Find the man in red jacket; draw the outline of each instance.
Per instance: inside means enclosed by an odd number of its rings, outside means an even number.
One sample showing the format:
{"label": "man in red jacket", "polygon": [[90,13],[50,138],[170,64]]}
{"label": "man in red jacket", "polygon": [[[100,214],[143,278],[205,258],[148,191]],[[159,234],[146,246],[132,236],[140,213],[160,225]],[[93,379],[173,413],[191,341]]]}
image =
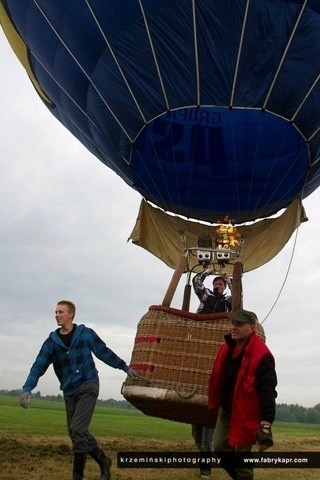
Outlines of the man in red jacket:
{"label": "man in red jacket", "polygon": [[[254,312],[241,309],[230,313],[230,332],[225,337],[225,343],[221,346],[214,363],[208,390],[208,409],[219,412],[214,437],[214,452],[250,452],[253,445],[258,442],[260,452],[273,445],[271,426],[275,417],[275,404],[277,379],[274,358],[272,354],[261,338],[256,334],[255,329],[257,318]],[[224,456],[221,464],[233,480],[252,480],[254,475],[253,468],[236,468],[230,457]]]}

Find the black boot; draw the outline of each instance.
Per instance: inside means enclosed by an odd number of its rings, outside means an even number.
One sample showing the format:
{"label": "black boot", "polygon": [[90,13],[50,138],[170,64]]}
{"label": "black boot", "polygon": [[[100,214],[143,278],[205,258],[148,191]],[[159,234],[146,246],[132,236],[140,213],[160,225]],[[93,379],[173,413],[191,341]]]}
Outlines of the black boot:
{"label": "black boot", "polygon": [[111,478],[111,474],[110,470],[111,464],[112,463],[111,459],[106,456],[102,448],[98,446],[95,449],[90,452],[89,453],[92,458],[97,462],[100,467],[101,475],[100,480],[110,480]]}
{"label": "black boot", "polygon": [[73,471],[73,480],[83,480],[84,478],[84,472],[86,461],[87,454],[85,453],[74,452]]}
{"label": "black boot", "polygon": [[228,473],[232,480],[236,480],[238,479],[236,471],[234,467],[227,466],[223,466],[223,469]]}

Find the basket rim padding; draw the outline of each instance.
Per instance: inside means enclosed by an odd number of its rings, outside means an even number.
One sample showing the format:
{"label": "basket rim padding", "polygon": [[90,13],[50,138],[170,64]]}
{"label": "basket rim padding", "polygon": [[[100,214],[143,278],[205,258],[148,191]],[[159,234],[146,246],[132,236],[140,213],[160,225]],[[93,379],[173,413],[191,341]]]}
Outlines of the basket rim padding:
{"label": "basket rim padding", "polygon": [[194,313],[175,308],[171,307],[167,307],[160,305],[152,305],[149,307],[149,311],[160,311],[174,315],[179,316],[180,319],[192,320],[204,322],[202,321],[211,321],[215,320],[228,319],[232,312],[222,312],[206,314],[198,313]]}
{"label": "basket rim padding", "polygon": [[128,386],[124,383],[122,386],[121,393],[125,396],[130,394],[133,398],[136,397],[140,400],[145,399],[149,401],[154,400],[159,400],[175,402],[185,404],[189,403],[193,404],[197,404],[202,407],[207,405],[207,395],[192,394],[188,399],[186,396],[181,395],[175,390],[168,389],[156,387]]}

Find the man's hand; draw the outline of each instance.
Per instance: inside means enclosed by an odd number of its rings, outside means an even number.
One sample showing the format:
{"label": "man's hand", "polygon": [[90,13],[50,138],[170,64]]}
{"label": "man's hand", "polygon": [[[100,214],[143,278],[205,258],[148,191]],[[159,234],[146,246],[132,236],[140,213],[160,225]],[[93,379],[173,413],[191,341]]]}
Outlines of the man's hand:
{"label": "man's hand", "polygon": [[26,409],[28,408],[30,401],[31,397],[31,393],[27,392],[25,392],[20,396],[20,400],[19,402],[21,406],[22,407]]}
{"label": "man's hand", "polygon": [[270,424],[266,422],[261,422],[260,427],[260,428],[257,433],[257,440],[259,447],[259,451],[262,452],[269,448],[273,446],[273,441],[271,428],[271,424]]}
{"label": "man's hand", "polygon": [[222,275],[225,280],[227,285],[230,290],[232,290],[232,277],[227,273],[223,273],[223,275]]}
{"label": "man's hand", "polygon": [[129,369],[127,373],[128,377],[131,379],[135,380],[139,379],[139,377],[137,373],[131,368],[129,366]]}

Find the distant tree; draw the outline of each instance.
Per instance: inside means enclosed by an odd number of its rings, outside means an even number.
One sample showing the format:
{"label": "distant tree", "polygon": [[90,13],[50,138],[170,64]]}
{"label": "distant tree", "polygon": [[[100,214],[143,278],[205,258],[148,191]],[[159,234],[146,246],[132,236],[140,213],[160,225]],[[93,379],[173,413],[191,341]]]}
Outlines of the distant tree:
{"label": "distant tree", "polygon": [[[284,404],[276,404],[276,420],[279,421],[292,423],[294,422],[301,423],[320,424],[320,402],[313,407],[309,408],[301,406],[297,404]],[[132,409],[136,408],[126,400],[117,400],[110,398],[106,400],[99,399],[96,405],[119,408]],[[63,397],[60,393],[57,395],[48,395],[43,397],[39,390],[32,395],[38,399],[57,401],[64,401]],[[0,389],[0,395],[16,396],[20,396],[23,391],[20,389],[16,389],[10,390],[4,389]]]}
{"label": "distant tree", "polygon": [[285,404],[278,404],[276,410],[276,420],[280,421],[289,422],[295,422],[296,418],[292,410],[289,405]]}
{"label": "distant tree", "polygon": [[296,421],[299,423],[307,423],[307,409],[304,407],[300,406],[296,404],[294,407],[293,411],[296,417]]}
{"label": "distant tree", "polygon": [[16,396],[20,396],[22,392],[22,390],[20,389],[15,389],[13,390],[0,390],[1,394],[3,395]]}
{"label": "distant tree", "polygon": [[320,422],[320,411],[314,407],[315,408],[309,408],[303,407],[297,404],[277,404],[276,409],[276,420],[286,422],[308,423],[319,424]]}
{"label": "distant tree", "polygon": [[320,411],[319,411],[315,408],[308,408],[306,418],[307,423],[313,424],[317,424],[320,423]]}

